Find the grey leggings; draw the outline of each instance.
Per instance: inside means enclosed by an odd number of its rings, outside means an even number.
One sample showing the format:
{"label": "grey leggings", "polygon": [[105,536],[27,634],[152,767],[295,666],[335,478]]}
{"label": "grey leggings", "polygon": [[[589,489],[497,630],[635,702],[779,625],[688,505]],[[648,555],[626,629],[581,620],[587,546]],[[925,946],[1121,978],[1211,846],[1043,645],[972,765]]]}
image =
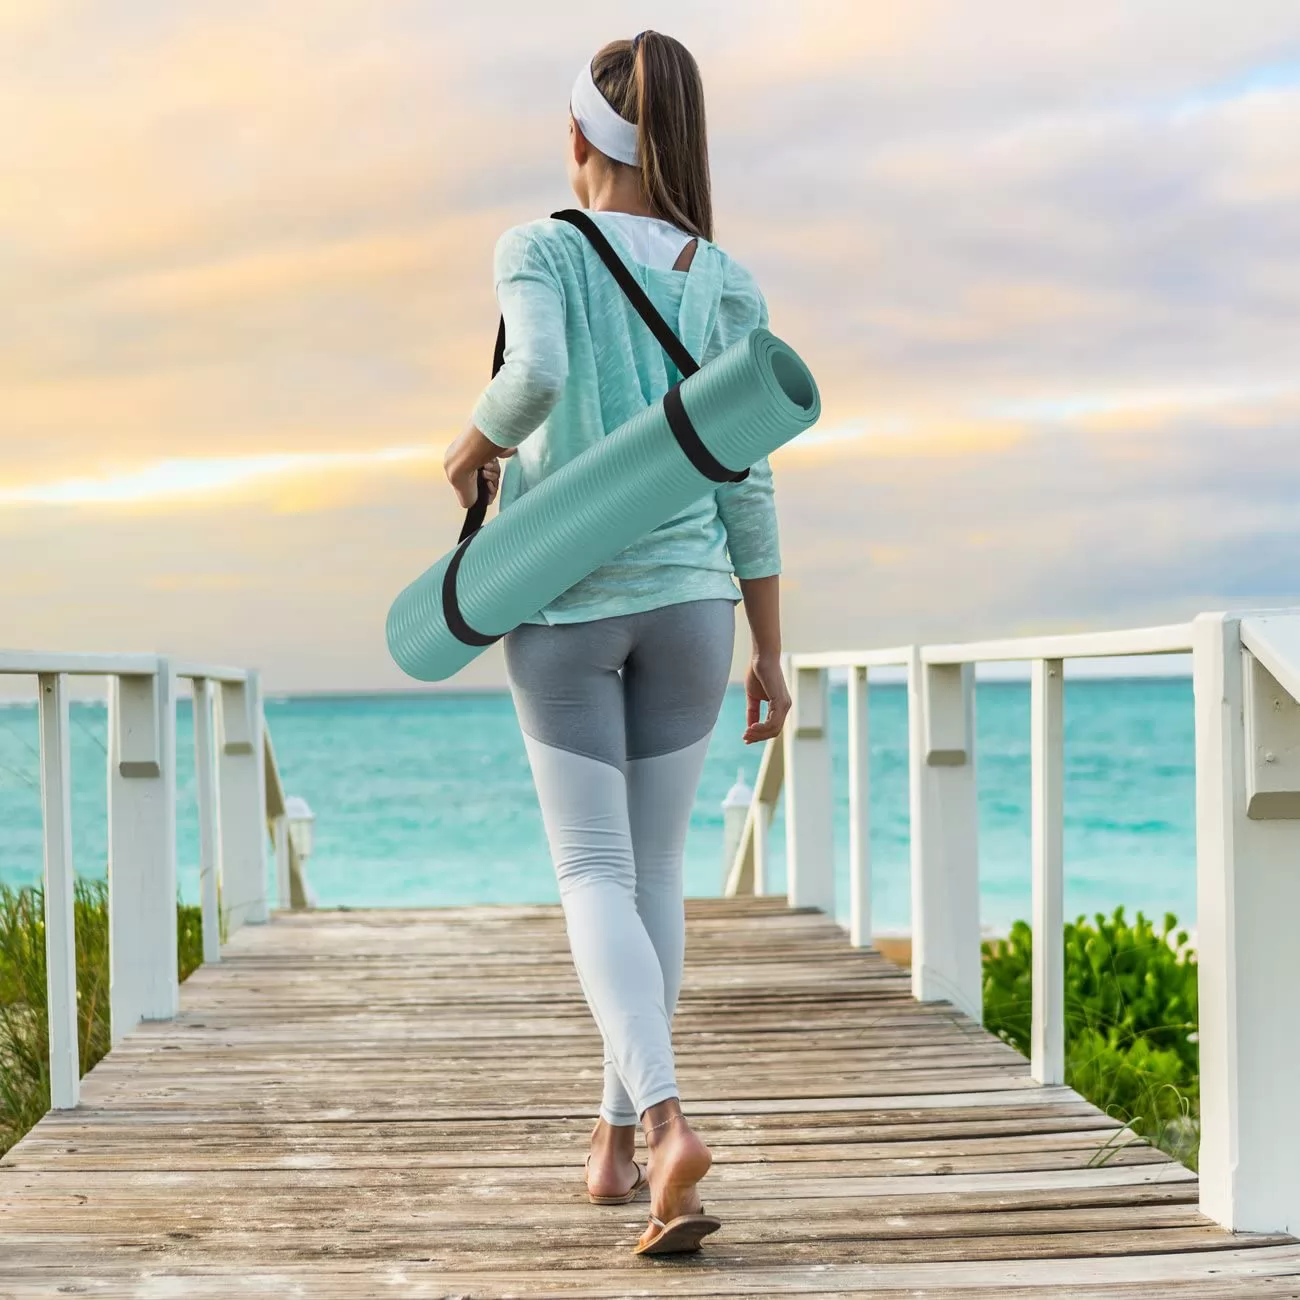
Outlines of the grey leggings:
{"label": "grey leggings", "polygon": [[571,949],[582,989],[604,1040],[604,1089],[600,1114],[611,1125],[633,1125],[648,1106],[678,1095],[669,1027],[681,984],[684,944],[682,861],[684,841],[710,735],[727,685],[734,641],[734,605],[727,600],[685,602],[637,614],[571,625],[523,625],[505,638],[507,668],[560,888]]}

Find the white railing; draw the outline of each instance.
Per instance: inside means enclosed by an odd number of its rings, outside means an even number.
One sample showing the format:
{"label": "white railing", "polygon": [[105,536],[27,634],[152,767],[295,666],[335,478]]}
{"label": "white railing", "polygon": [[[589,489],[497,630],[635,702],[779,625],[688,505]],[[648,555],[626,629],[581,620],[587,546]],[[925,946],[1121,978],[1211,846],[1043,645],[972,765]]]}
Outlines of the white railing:
{"label": "white railing", "polygon": [[299,878],[295,894],[284,795],[264,719],[257,673],[248,670],[170,661],[157,655],[76,654],[0,651],[0,674],[37,677],[41,800],[44,826],[44,897],[48,995],[51,1102],[55,1109],[75,1107],[80,1095],[71,826],[69,677],[88,676],[108,678],[108,862],[111,1038],[115,1044],[142,1020],[168,1020],[177,1012],[176,690],[180,679],[192,682],[197,798],[200,828],[200,884],[204,962],[219,961],[223,925],[228,936],[244,924],[268,919],[266,852],[268,829],[276,844],[279,905],[304,905],[306,893]]}
{"label": "white railing", "polygon": [[833,799],[828,722],[830,668],[848,669],[850,931],[853,944],[867,947],[871,934],[868,822],[867,673],[872,667],[903,666],[908,682],[913,994],[922,1001],[948,1001],[978,1021],[982,1007],[974,725],[974,664],[1017,659],[1031,664],[1032,862],[1032,1075],[1046,1085],[1064,1080],[1063,871],[1063,662],[1069,658],[1193,654],[1196,745],[1197,920],[1201,1114],[1200,1193],[1203,1212],[1233,1230],[1300,1231],[1300,743],[1300,610],[1255,614],[1203,614],[1188,624],[1132,631],[786,656],[794,705],[781,741],[767,744],[746,823],[727,881],[728,894],[767,891],[767,841],[773,809],[785,786],[787,891],[791,904],[836,913],[832,837]]}

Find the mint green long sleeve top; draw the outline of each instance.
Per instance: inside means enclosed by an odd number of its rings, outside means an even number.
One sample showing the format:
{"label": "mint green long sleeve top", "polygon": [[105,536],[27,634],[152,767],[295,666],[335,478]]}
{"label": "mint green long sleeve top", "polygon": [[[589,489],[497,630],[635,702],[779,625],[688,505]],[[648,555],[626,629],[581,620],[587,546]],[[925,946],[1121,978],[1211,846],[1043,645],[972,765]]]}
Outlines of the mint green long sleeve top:
{"label": "mint green long sleeve top", "polygon": [[[472,421],[495,445],[518,450],[505,464],[501,493],[502,509],[653,402],[681,377],[583,236],[569,224],[547,218],[508,230],[497,243],[494,268],[497,297],[507,329],[504,363],[475,406]],[[781,572],[771,467],[764,458],[742,482],[722,484],[590,574],[528,621],[549,624],[585,622],[700,599],[741,599],[733,578],[761,578]],[[751,274],[711,242],[700,240],[688,271],[660,270],[635,261],[615,222],[590,213],[692,355],[704,364],[768,319],[766,304]]]}

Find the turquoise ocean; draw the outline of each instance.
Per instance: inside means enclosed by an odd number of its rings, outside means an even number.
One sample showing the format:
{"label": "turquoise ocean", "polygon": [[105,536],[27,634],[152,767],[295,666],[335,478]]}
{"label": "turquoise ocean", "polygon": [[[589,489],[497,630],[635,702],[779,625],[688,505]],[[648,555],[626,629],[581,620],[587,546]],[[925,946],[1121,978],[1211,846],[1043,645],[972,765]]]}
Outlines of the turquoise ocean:
{"label": "turquoise ocean", "polygon": [[[287,791],[306,796],[316,814],[316,842],[308,874],[322,906],[392,906],[555,901],[557,892],[524,750],[508,693],[272,697],[266,711]],[[1066,915],[1124,907],[1193,924],[1195,892],[1192,683],[1185,678],[1077,679],[1066,682]],[[1028,914],[1030,902],[1029,693],[1027,682],[981,682],[977,690],[977,769],[980,809],[981,923],[998,932]],[[906,692],[902,685],[872,685],[870,693],[871,841],[874,915],[878,930],[906,930],[909,923]],[[0,882],[16,885],[38,882],[42,870],[36,708],[19,703],[0,708]],[[687,845],[686,886],[691,895],[717,895],[722,887],[723,798],[740,770],[753,782],[761,753],[742,744],[743,693],[731,688],[712,742]],[[74,860],[79,875],[104,877],[106,851],[105,708],[91,702],[72,706]],[[197,835],[191,715],[183,702],[178,723],[180,893],[198,900]],[[847,907],[847,778],[845,689],[832,688],[832,733],[836,787],[837,896],[842,919]],[[778,813],[772,839],[778,890],[784,875],[783,820]]]}

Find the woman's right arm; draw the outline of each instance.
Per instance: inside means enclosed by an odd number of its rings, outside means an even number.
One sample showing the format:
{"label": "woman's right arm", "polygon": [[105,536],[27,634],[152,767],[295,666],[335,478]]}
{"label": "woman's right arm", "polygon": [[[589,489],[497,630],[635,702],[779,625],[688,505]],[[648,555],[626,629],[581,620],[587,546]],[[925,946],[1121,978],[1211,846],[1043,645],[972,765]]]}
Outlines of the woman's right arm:
{"label": "woman's right arm", "polygon": [[568,374],[563,293],[560,281],[532,235],[524,227],[506,231],[496,246],[494,261],[496,293],[507,335],[503,363],[483,392],[473,410],[469,427],[450,446],[443,465],[464,505],[472,499],[474,478],[478,469],[489,466],[489,482],[495,496],[496,472],[492,469],[497,457],[511,452],[542,424],[561,397]]}

